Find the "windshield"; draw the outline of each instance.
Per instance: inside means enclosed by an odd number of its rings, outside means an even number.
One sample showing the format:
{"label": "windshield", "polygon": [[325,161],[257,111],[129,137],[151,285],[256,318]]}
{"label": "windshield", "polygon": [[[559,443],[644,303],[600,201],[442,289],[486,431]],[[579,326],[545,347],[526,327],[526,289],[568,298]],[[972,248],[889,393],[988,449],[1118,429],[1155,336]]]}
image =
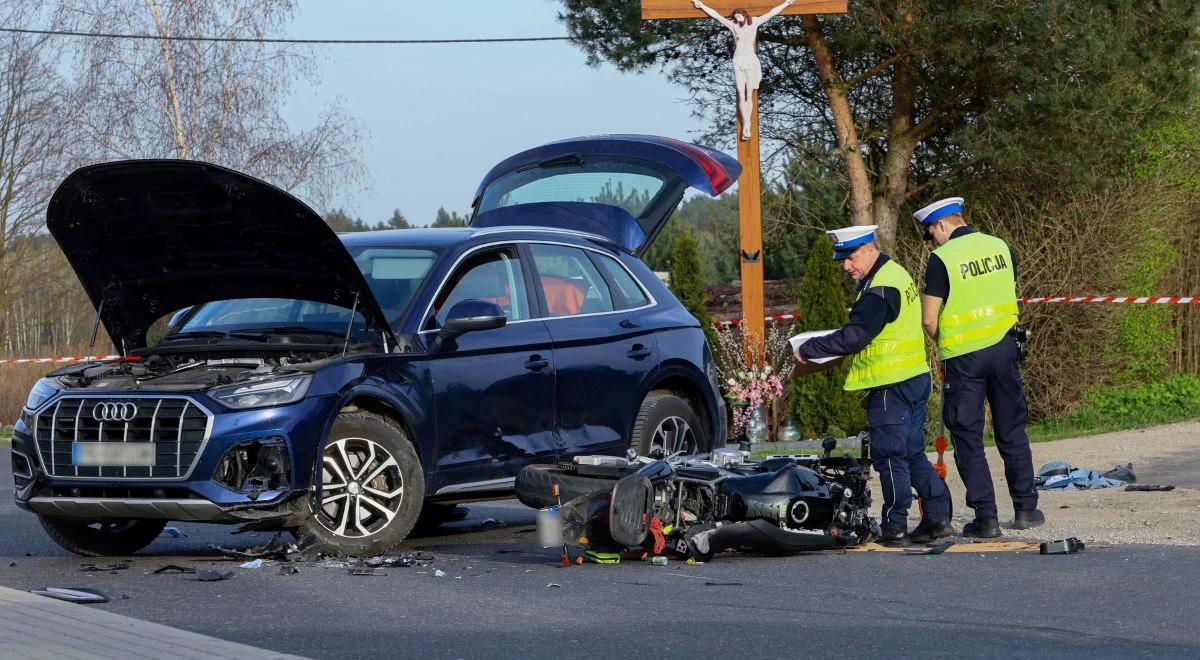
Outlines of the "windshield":
{"label": "windshield", "polygon": [[592,202],[620,207],[639,218],[666,184],[666,175],[657,167],[628,158],[581,157],[575,156],[508,173],[494,180],[484,192],[477,212],[482,213],[496,208],[542,202]]}
{"label": "windshield", "polygon": [[[344,333],[350,318],[350,309],[331,304],[300,299],[265,298],[243,298],[216,301],[204,304],[194,311],[189,310],[177,315],[173,327],[180,318],[187,319],[172,331],[176,334],[218,332],[222,333],[255,331],[298,332],[305,330]],[[349,249],[382,311],[393,327],[399,324],[438,255],[435,250],[419,248],[354,247]],[[367,328],[364,316],[357,312],[351,330],[353,336],[371,337],[374,333]]]}

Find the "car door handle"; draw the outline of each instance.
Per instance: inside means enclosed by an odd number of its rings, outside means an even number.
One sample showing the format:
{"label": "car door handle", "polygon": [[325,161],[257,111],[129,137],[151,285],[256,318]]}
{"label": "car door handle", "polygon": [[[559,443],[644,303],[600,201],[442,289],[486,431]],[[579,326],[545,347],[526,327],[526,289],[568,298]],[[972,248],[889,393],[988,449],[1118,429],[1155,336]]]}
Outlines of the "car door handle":
{"label": "car door handle", "polygon": [[644,359],[652,354],[652,350],[641,344],[636,344],[625,354],[629,357],[635,360],[640,360]]}
{"label": "car door handle", "polygon": [[524,367],[528,370],[537,372],[549,366],[549,360],[544,359],[539,355],[532,355],[529,360],[524,363]]}

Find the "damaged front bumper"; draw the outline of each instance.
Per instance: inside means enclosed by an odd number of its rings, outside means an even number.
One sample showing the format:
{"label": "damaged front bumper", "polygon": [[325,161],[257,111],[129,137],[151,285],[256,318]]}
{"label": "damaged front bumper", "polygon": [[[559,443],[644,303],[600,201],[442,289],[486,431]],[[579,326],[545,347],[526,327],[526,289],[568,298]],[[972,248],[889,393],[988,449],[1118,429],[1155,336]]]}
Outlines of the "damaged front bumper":
{"label": "damaged front bumper", "polygon": [[77,519],[160,519],[178,521],[233,523],[278,521],[281,526],[295,526],[309,515],[308,497],[306,491],[291,491],[273,501],[248,505],[222,506],[208,500],[187,498],[179,499],[87,497],[35,495],[24,501],[17,499],[17,506],[41,515]]}
{"label": "damaged front bumper", "polygon": [[317,420],[327,419],[335,402],[332,397],[313,397],[291,406],[247,411],[221,411],[214,415],[212,431],[187,478],[176,479],[71,478],[51,475],[43,461],[26,415],[14,426],[12,452],[14,459],[14,501],[21,508],[43,516],[81,520],[152,519],[233,524],[254,523],[256,527],[291,527],[300,525],[311,514],[310,493],[315,455],[325,428]]}

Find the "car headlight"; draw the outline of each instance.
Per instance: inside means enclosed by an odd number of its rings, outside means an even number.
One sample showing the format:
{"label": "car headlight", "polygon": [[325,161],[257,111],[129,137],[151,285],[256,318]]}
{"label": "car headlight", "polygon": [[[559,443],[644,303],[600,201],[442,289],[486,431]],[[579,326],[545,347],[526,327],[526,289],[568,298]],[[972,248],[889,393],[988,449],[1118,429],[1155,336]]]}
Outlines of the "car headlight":
{"label": "car headlight", "polygon": [[293,403],[303,398],[311,380],[311,375],[303,375],[260,381],[243,383],[209,390],[209,395],[227,407],[238,409],[244,409],[280,405]]}
{"label": "car headlight", "polygon": [[42,378],[35,383],[30,392],[25,403],[25,407],[32,410],[36,409],[56,394],[59,388],[54,387],[55,379],[49,378]]}

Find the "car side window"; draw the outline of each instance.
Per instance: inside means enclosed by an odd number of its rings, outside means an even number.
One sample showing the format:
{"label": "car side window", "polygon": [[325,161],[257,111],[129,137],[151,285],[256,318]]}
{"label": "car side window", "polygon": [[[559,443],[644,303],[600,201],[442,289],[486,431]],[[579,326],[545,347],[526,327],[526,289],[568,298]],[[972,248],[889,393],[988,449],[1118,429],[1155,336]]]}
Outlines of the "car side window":
{"label": "car side window", "polygon": [[435,329],[443,327],[450,310],[456,303],[468,299],[477,299],[497,304],[511,322],[530,318],[528,296],[520,261],[515,249],[505,248],[497,250],[491,250],[472,256],[463,262],[444,284],[435,300],[433,308],[434,316],[427,323],[425,329]]}
{"label": "car side window", "polygon": [[538,280],[544,295],[549,316],[556,317],[614,311],[612,296],[606,281],[582,249],[565,246],[542,244],[534,244],[530,246],[538,276]]}
{"label": "car side window", "polygon": [[598,262],[609,277],[615,287],[613,293],[614,301],[618,309],[630,309],[644,306],[649,303],[649,299],[645,292],[628,270],[615,259],[598,253],[592,253],[593,259]]}

